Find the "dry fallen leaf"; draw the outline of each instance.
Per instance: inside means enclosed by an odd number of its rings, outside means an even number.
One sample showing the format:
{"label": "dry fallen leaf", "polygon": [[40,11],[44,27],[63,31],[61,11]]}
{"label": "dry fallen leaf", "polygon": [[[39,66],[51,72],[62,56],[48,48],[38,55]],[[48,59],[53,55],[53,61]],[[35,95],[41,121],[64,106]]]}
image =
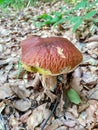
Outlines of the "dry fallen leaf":
{"label": "dry fallen leaf", "polygon": [[11,88],[14,93],[20,98],[24,98],[29,97],[30,93],[30,91],[29,91],[24,87],[26,86],[20,85],[11,85]]}
{"label": "dry fallen leaf", "polygon": [[96,82],[98,78],[97,74],[97,70],[95,69],[94,71],[91,65],[91,68],[89,65],[88,67],[84,67],[84,69],[82,66],[83,74],[82,80],[87,84],[89,84],[95,81]]}
{"label": "dry fallen leaf", "polygon": [[88,101],[89,105],[89,106],[86,111],[87,113],[87,114],[88,121],[89,123],[95,120],[94,119],[95,114],[94,114],[98,109],[98,102],[95,100],[90,100]]}
{"label": "dry fallen leaf", "polygon": [[80,83],[81,79],[82,71],[80,68],[77,68],[72,74],[72,78],[70,82],[70,86],[77,91],[78,94],[81,94],[81,91],[83,88]]}
{"label": "dry fallen leaf", "polygon": [[0,44],[0,53],[4,52],[3,51],[3,46],[4,45]]}
{"label": "dry fallen leaf", "polygon": [[89,58],[91,59],[88,58],[85,62],[85,64],[88,64],[94,66],[98,65],[98,60],[93,59],[95,58]]}
{"label": "dry fallen leaf", "polygon": [[92,89],[88,92],[88,96],[87,94],[88,99],[93,99],[98,100],[98,87]]}
{"label": "dry fallen leaf", "polygon": [[45,119],[47,119],[50,114],[50,109],[49,111],[46,107],[46,103],[36,108],[34,109],[36,110],[33,110],[31,115],[30,116],[27,121],[28,128],[29,130],[33,130],[36,126],[40,125]]}
{"label": "dry fallen leaf", "polygon": [[0,114],[0,130],[6,130],[6,122],[2,114]]}
{"label": "dry fallen leaf", "polygon": [[[62,126],[56,129],[53,130],[68,130],[68,127],[64,126]],[[52,130],[52,129],[51,128],[51,130]]]}
{"label": "dry fallen leaf", "polygon": [[79,118],[77,120],[80,125],[83,126],[84,129],[86,126],[86,122],[87,114],[84,112],[82,112],[79,116]]}
{"label": "dry fallen leaf", "polygon": [[86,45],[88,49],[93,49],[98,48],[98,42],[91,42]]}
{"label": "dry fallen leaf", "polygon": [[5,106],[5,104],[2,100],[2,102],[0,102],[0,113],[4,110]]}
{"label": "dry fallen leaf", "polygon": [[19,123],[17,119],[14,115],[11,115],[9,119],[9,123],[12,127],[13,129],[14,127],[14,130],[16,129],[17,130],[16,128],[18,128]]}
{"label": "dry fallen leaf", "polygon": [[8,83],[4,84],[5,85],[1,84],[0,87],[0,99],[4,99],[13,95],[13,93],[10,87],[10,84]]}
{"label": "dry fallen leaf", "polygon": [[27,111],[31,106],[31,101],[30,100],[25,98],[25,99],[16,100],[16,102],[14,99],[13,105],[16,109],[22,112]]}
{"label": "dry fallen leaf", "polygon": [[76,125],[76,121],[74,120],[69,119],[67,120],[63,118],[62,117],[62,121],[65,126],[70,127],[74,127]]}
{"label": "dry fallen leaf", "polygon": [[76,117],[77,119],[78,115],[77,106],[75,105],[74,104],[72,108],[68,108],[68,110],[67,111],[73,114],[75,118]]}
{"label": "dry fallen leaf", "polygon": [[28,111],[20,117],[20,121],[24,123],[28,121],[27,120],[32,112],[30,109],[29,111]]}
{"label": "dry fallen leaf", "polygon": [[85,127],[87,124],[87,129],[88,129],[92,126],[93,122],[95,124],[97,121],[95,115],[95,113],[98,109],[98,102],[95,100],[90,100],[88,101],[89,105],[89,107],[85,110],[87,111],[83,111],[80,115],[78,119],[79,123]]}
{"label": "dry fallen leaf", "polygon": [[93,35],[93,36],[85,40],[85,42],[91,42],[98,41],[98,35]]}
{"label": "dry fallen leaf", "polygon": [[7,59],[0,60],[0,68],[3,66],[8,65],[11,61],[12,63],[12,58],[11,57]]}
{"label": "dry fallen leaf", "polygon": [[86,102],[82,102],[79,106],[78,111],[79,113],[83,111],[89,107],[89,104]]}
{"label": "dry fallen leaf", "polygon": [[53,121],[51,125],[49,125],[44,129],[47,130],[55,130],[64,124],[63,123],[60,119],[59,119],[57,119]]}
{"label": "dry fallen leaf", "polygon": [[64,115],[66,120],[75,120],[75,118],[73,114],[67,111],[66,111],[65,115]]}

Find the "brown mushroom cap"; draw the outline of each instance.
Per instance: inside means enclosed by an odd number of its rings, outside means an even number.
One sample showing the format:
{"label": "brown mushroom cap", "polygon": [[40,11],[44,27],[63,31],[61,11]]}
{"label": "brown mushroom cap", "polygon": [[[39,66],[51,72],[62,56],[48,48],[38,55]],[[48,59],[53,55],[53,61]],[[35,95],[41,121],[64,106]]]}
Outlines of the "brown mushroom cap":
{"label": "brown mushroom cap", "polygon": [[21,42],[22,52],[22,57],[21,59],[22,63],[28,66],[31,66],[43,69],[50,72],[50,75],[57,75],[70,72],[78,65],[80,64],[83,58],[82,54],[81,53],[70,41],[65,38],[59,37],[55,37],[43,38],[32,36]]}

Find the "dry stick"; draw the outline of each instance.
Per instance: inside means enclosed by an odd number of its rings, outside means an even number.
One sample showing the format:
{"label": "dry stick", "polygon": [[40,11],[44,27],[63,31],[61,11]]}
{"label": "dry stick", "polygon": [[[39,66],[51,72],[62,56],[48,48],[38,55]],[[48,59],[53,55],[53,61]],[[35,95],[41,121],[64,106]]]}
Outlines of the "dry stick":
{"label": "dry stick", "polygon": [[46,125],[48,121],[53,114],[59,102],[59,98],[61,97],[57,97],[53,108],[49,116],[46,120],[42,126],[41,130],[44,130],[44,128]]}

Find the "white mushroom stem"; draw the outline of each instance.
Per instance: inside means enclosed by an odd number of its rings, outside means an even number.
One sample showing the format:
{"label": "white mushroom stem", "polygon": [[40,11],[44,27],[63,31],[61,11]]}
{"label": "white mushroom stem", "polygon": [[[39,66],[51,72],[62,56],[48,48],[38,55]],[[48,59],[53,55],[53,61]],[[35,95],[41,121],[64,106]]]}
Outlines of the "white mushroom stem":
{"label": "white mushroom stem", "polygon": [[50,97],[50,98],[53,102],[56,97],[53,93],[50,92],[55,90],[54,89],[57,87],[57,76],[54,76],[42,75],[41,80],[43,88],[44,86],[44,91],[47,96]]}

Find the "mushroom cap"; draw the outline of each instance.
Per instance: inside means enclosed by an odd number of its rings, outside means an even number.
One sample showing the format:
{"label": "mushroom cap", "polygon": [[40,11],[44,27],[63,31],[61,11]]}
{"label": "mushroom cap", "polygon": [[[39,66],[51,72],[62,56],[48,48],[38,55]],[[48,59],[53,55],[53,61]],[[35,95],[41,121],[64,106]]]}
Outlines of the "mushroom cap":
{"label": "mushroom cap", "polygon": [[82,54],[81,53],[68,39],[60,37],[55,37],[41,38],[36,36],[32,36],[21,42],[22,51],[22,55],[21,60],[23,64],[23,67],[30,71],[33,70],[36,72],[37,71],[39,71],[39,73],[49,75],[59,75],[64,73],[68,73],[70,72],[78,66],[81,62],[83,58]]}

